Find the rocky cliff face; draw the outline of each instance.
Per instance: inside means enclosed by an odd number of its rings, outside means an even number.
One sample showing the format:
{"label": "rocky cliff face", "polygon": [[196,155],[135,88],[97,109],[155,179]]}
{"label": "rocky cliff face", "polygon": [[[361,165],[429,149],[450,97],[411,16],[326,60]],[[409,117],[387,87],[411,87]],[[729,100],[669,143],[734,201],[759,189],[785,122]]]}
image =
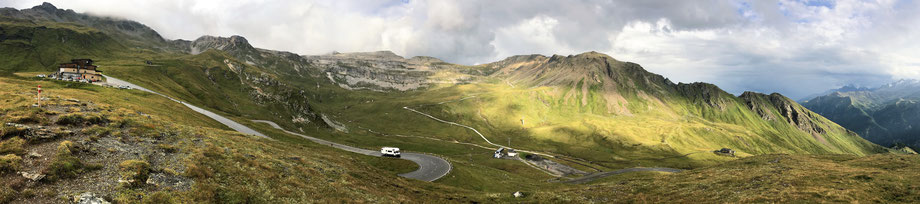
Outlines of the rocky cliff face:
{"label": "rocky cliff face", "polygon": [[[248,40],[240,36],[235,35],[228,38],[211,36],[203,36],[189,43],[190,50],[190,54],[198,54],[208,49],[214,49],[228,52],[235,56],[239,55],[242,56],[252,54],[257,54],[256,49],[249,44]],[[247,58],[251,58],[254,56],[244,56]]]}
{"label": "rocky cliff face", "polygon": [[193,41],[189,41],[177,40],[172,42],[175,46],[181,48],[182,51],[191,54],[198,54],[212,49],[225,52],[249,65],[260,67],[265,71],[280,77],[291,76],[296,76],[302,78],[316,78],[321,76],[318,70],[312,69],[313,63],[299,55],[289,52],[269,50],[256,48],[249,43],[244,37],[235,35],[230,37],[203,36]]}
{"label": "rocky cliff face", "polygon": [[239,76],[240,83],[250,87],[249,95],[257,104],[280,106],[280,110],[285,110],[283,117],[293,123],[298,124],[303,124],[312,123],[319,126],[326,126],[320,119],[320,115],[311,107],[312,100],[308,98],[308,94],[303,90],[281,81],[266,73],[262,72],[254,72],[246,70],[247,65],[241,64],[236,61],[227,59],[223,61],[231,71]]}
{"label": "rocky cliff face", "polygon": [[[777,93],[768,95],[754,92],[744,92],[740,97],[751,110],[753,110],[766,120],[783,120],[803,131],[814,134],[824,134],[825,130],[815,123],[819,120],[818,115],[806,109],[792,100]],[[779,115],[774,115],[777,111]]]}
{"label": "rocky cliff face", "polygon": [[324,72],[325,77],[342,88],[353,90],[358,89],[365,89],[379,91],[405,91],[423,88],[435,83],[464,83],[469,82],[475,77],[469,74],[463,73],[463,66],[446,63],[436,58],[420,56],[407,59],[388,51],[379,51],[377,52],[347,53],[334,53],[327,55],[305,56],[305,58],[312,61],[318,68]]}

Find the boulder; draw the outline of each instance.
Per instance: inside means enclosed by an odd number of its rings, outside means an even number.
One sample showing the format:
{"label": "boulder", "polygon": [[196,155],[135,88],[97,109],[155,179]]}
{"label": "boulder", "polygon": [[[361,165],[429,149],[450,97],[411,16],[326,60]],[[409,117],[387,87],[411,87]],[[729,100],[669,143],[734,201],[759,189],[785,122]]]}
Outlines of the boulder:
{"label": "boulder", "polygon": [[24,177],[33,181],[38,181],[44,178],[46,175],[39,173],[33,173],[23,172],[17,172]]}
{"label": "boulder", "polygon": [[100,197],[93,193],[89,192],[86,192],[74,197],[74,202],[78,203],[79,204],[110,204],[110,202],[106,201],[104,198]]}

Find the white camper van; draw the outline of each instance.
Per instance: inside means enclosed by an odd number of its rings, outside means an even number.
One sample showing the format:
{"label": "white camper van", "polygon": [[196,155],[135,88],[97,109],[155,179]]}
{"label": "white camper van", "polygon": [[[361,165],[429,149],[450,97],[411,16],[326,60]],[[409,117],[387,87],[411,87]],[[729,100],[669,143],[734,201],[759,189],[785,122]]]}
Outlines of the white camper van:
{"label": "white camper van", "polygon": [[380,152],[381,152],[383,156],[387,156],[400,157],[400,149],[395,147],[383,147]]}

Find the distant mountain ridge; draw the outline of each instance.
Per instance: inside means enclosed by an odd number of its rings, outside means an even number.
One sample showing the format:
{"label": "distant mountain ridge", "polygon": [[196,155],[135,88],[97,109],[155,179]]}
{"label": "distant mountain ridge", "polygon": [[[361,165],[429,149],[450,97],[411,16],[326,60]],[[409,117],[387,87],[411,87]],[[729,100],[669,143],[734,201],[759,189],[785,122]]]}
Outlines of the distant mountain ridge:
{"label": "distant mountain ridge", "polygon": [[920,98],[920,81],[909,79],[905,79],[873,88],[854,89],[843,89],[805,101],[803,105],[849,129],[853,130],[869,140],[884,146],[890,146],[901,143],[905,144],[913,148],[920,147],[920,106],[917,102]]}
{"label": "distant mountain ridge", "polygon": [[837,92],[844,92],[863,91],[867,91],[871,90],[871,88],[859,86],[851,84],[849,84],[837,89],[833,89],[823,92],[817,94],[813,94],[803,97],[798,100],[796,100],[800,103],[804,103],[804,102],[817,97],[826,95],[831,94]]}

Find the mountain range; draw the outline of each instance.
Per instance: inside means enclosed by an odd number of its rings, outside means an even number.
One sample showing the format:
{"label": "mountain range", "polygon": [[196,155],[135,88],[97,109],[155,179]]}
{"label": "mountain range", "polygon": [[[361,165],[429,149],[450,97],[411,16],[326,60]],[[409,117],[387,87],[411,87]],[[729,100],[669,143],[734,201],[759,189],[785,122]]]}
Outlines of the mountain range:
{"label": "mountain range", "polygon": [[[70,183],[87,182],[79,179],[106,178],[134,168],[116,166],[124,159],[147,161],[154,174],[168,174],[196,184],[179,190],[156,185],[127,186],[113,182],[101,182],[98,193],[119,199],[154,198],[155,192],[168,192],[169,196],[185,202],[296,202],[322,195],[330,202],[509,202],[491,192],[508,192],[510,187],[552,199],[530,201],[573,202],[592,200],[570,198],[582,185],[557,191],[562,181],[637,167],[665,167],[709,175],[714,171],[727,171],[732,177],[707,176],[707,179],[735,179],[754,180],[731,170],[747,168],[765,175],[782,162],[783,168],[801,167],[783,161],[828,166],[855,158],[904,159],[900,155],[859,157],[899,151],[879,146],[859,136],[884,130],[888,139],[892,129],[912,129],[908,113],[916,103],[904,92],[914,85],[895,84],[887,89],[855,90],[806,101],[804,106],[780,94],[746,92],[736,96],[708,83],[676,83],[637,64],[592,51],[574,55],[519,55],[480,65],[455,64],[426,56],[403,57],[389,51],[304,55],[255,47],[244,36],[203,36],[193,40],[165,39],[150,27],[130,20],[81,14],[45,3],[29,9],[0,8],[0,77],[10,78],[9,86],[28,87],[40,82],[78,96],[84,92],[101,97],[90,98],[127,113],[136,112],[137,117],[118,116],[105,108],[84,108],[88,114],[112,117],[112,123],[64,127],[80,133],[65,137],[89,146],[116,141],[155,144],[170,138],[173,154],[150,150],[108,158],[104,148],[73,150],[77,158],[106,164],[86,177],[72,177]],[[145,92],[113,90],[67,82],[48,82],[22,76],[57,71],[57,64],[74,58],[92,58],[104,73],[203,108],[268,134],[271,139],[254,139],[229,132],[227,128],[184,110],[171,102]],[[405,170],[403,162],[343,153],[324,145],[318,145],[251,120],[272,121],[285,130],[367,149],[396,145],[407,152],[422,152],[441,156],[452,164],[451,173],[435,182],[410,181],[388,174]],[[14,114],[0,114],[4,122],[25,122],[59,121],[61,116],[24,109]],[[52,184],[0,189],[17,193],[33,188],[50,193],[37,195],[37,199],[53,199],[74,191],[65,186]],[[521,150],[523,159],[492,159],[493,152],[501,146]],[[25,144],[27,150],[53,151],[53,144],[65,145],[61,138]],[[902,112],[901,122],[874,119],[870,113]],[[51,119],[20,120],[19,113]],[[691,201],[676,195],[660,201]],[[141,111],[155,122],[142,123]],[[865,129],[848,127],[874,121]],[[695,194],[695,200],[719,198]],[[837,121],[852,116],[853,124]],[[828,109],[808,104],[832,104]],[[698,188],[682,184],[673,189]],[[690,182],[667,176],[676,183]],[[773,188],[759,185],[748,189]],[[861,167],[857,161],[845,164]],[[138,129],[150,131],[134,135]],[[727,149],[730,154],[713,151]]]}
{"label": "mountain range", "polygon": [[912,148],[920,147],[920,139],[916,138],[920,134],[920,130],[913,127],[920,127],[920,117],[920,106],[917,102],[920,97],[920,83],[916,80],[901,80],[873,88],[850,89],[846,88],[834,91],[828,94],[810,99],[801,103],[806,107],[849,129],[858,133],[868,140],[884,146],[902,146],[906,145]]}

